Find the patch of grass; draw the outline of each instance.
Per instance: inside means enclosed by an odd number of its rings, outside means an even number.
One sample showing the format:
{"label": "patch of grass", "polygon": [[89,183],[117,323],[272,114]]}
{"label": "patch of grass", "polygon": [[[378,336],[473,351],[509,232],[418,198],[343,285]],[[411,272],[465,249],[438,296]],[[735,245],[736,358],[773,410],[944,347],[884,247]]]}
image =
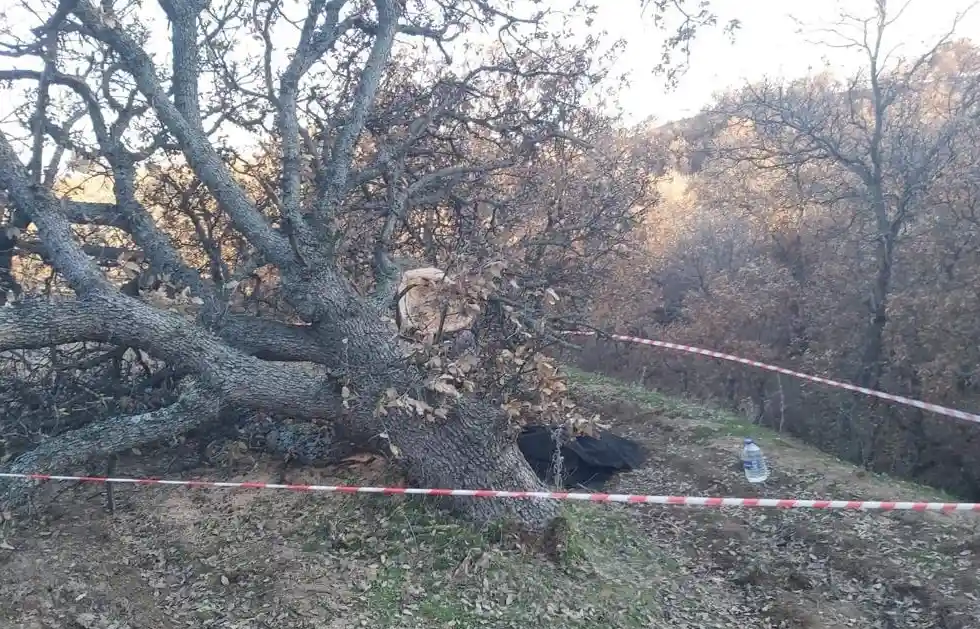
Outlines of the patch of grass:
{"label": "patch of grass", "polygon": [[788,441],[780,436],[778,432],[763,426],[753,423],[742,417],[729,413],[719,411],[713,417],[719,424],[716,437],[733,436],[750,436],[761,443],[778,443],[782,445],[789,445]]}
{"label": "patch of grass", "polygon": [[[562,368],[567,375],[572,393],[582,396],[598,409],[611,403],[620,402],[634,405],[643,411],[655,414],[658,422],[680,428],[684,431],[685,441],[691,444],[706,444],[722,438],[751,436],[766,450],[808,454],[840,466],[842,470],[852,471],[855,478],[905,496],[916,496],[933,501],[956,502],[963,498],[945,491],[886,474],[853,467],[853,463],[847,462],[832,454],[820,451],[796,439],[750,421],[744,416],[706,404],[687,401],[669,396],[633,383],[568,366]],[[853,485],[853,479],[846,478],[847,485]],[[848,488],[842,487],[837,492],[849,492]]]}
{"label": "patch of grass", "polygon": [[369,585],[368,595],[365,597],[366,609],[370,610],[377,622],[390,624],[408,609],[403,607],[402,601],[408,570],[402,566],[388,565],[382,571],[378,572],[376,577]]}
{"label": "patch of grass", "polygon": [[712,439],[729,436],[751,436],[762,444],[775,443],[789,447],[794,447],[776,431],[753,423],[746,418],[729,411],[665,395],[637,384],[620,380],[604,375],[566,366],[564,371],[574,392],[596,400],[629,403],[672,420],[690,420],[690,438],[695,442],[706,442]]}
{"label": "patch of grass", "polygon": [[[623,510],[603,505],[571,505],[562,512],[569,525],[565,554],[556,564],[500,526],[479,529],[453,519],[431,502],[412,500],[388,503],[349,503],[339,512],[312,512],[296,534],[302,536],[300,546],[309,552],[346,556],[372,568],[365,582],[359,584],[362,593],[355,613],[372,627],[387,628],[442,627],[526,627],[532,623],[544,623],[550,627],[596,627],[622,629],[659,626],[662,588],[674,566],[663,559]],[[321,519],[330,517],[332,524],[325,535]]]}
{"label": "patch of grass", "polygon": [[687,405],[677,400],[642,386],[597,373],[584,371],[572,366],[563,366],[562,370],[566,375],[570,384],[579,392],[610,400],[617,400],[636,404],[657,411],[681,410],[682,407],[689,406],[692,411],[696,408],[692,405]]}
{"label": "patch of grass", "polygon": [[420,605],[419,612],[421,617],[443,625],[448,625],[458,627],[465,627],[477,624],[479,619],[473,617],[469,610],[457,601],[449,600],[439,597],[439,599],[429,598]]}

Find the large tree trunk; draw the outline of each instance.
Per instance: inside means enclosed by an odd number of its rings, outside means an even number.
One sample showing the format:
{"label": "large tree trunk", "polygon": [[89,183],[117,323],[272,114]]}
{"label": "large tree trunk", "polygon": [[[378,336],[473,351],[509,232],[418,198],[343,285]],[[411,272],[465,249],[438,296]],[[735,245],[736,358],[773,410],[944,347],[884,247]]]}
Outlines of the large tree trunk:
{"label": "large tree trunk", "polygon": [[[328,264],[323,264],[315,274],[304,269],[284,277],[284,288],[292,304],[309,320],[317,322],[312,327],[319,346],[339,360],[332,366],[343,373],[354,396],[347,420],[359,426],[374,426],[386,432],[401,454],[410,477],[423,486],[447,488],[505,488],[540,489],[541,485],[517,447],[515,430],[508,428],[509,420],[501,409],[484,400],[464,398],[448,406],[452,410],[446,419],[433,420],[420,418],[411,410],[388,407],[384,417],[377,417],[377,404],[389,389],[438,406],[433,393],[425,388],[426,375],[408,361],[398,342],[397,330],[380,316],[374,305],[357,295],[352,286]],[[527,503],[466,499],[457,501],[457,507],[479,522],[505,517],[513,518],[532,528],[542,528],[557,512],[555,504],[542,502]]]}
{"label": "large tree trunk", "polygon": [[[390,408],[384,418],[375,414],[378,403],[387,388],[439,405],[425,388],[425,375],[408,363],[396,341],[396,333],[377,311],[331,270],[294,279],[287,286],[294,303],[305,309],[312,320],[321,321],[311,326],[288,326],[231,318],[219,339],[174,313],[163,312],[119,293],[97,290],[83,299],[58,302],[30,300],[0,311],[0,351],[12,348],[37,348],[66,342],[100,341],[147,349],[177,368],[200,376],[208,395],[188,394],[176,405],[149,415],[114,419],[49,441],[43,448],[15,460],[11,470],[53,472],[98,456],[105,456],[194,428],[214,416],[199,406],[205,402],[243,405],[298,417],[332,419],[345,428],[344,434],[363,441],[385,431],[402,458],[411,479],[420,485],[446,488],[541,489],[540,483],[520,453],[504,412],[486,401],[465,398],[450,405],[449,417],[435,421],[420,418],[407,408]],[[557,513],[555,503],[491,500],[458,499],[454,507],[474,520],[483,522],[503,517],[513,519],[532,529],[540,529]],[[294,348],[303,358],[332,359],[331,368],[340,373],[354,395],[343,400],[336,380],[311,374],[302,368],[258,360],[234,348],[238,336],[249,353],[278,353],[286,359]]]}

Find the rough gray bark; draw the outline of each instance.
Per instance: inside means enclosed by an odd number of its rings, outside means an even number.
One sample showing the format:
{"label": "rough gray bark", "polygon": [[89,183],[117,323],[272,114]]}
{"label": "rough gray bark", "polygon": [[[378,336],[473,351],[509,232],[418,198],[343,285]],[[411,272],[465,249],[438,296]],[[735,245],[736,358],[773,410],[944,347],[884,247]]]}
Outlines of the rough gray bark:
{"label": "rough gray bark", "polygon": [[[55,473],[83,465],[94,458],[103,458],[143,445],[176,437],[217,419],[221,404],[218,398],[192,384],[174,404],[157,411],[128,416],[109,418],[70,432],[56,439],[47,440],[32,450],[18,457],[7,469],[13,473]],[[30,485],[20,481],[12,481],[4,496],[8,505],[20,506],[28,496]]]}

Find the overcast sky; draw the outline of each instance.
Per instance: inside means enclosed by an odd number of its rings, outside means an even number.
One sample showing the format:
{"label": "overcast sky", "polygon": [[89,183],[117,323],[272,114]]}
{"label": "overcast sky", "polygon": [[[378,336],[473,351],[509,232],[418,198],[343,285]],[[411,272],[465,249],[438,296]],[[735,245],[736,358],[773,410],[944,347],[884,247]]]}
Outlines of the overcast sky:
{"label": "overcast sky", "polygon": [[[807,36],[799,33],[792,16],[811,26],[827,25],[835,19],[843,2],[853,12],[870,15],[874,0],[710,0],[722,23],[736,17],[742,25],[733,42],[719,28],[702,33],[694,43],[690,68],[676,89],[666,92],[663,80],[650,74],[659,59],[663,33],[654,26],[652,15],[641,17],[639,0],[599,0],[595,22],[590,29],[583,26],[575,32],[606,30],[611,39],[623,38],[628,45],[615,70],[632,75],[632,87],[621,95],[620,103],[633,121],[652,116],[665,121],[692,115],[708,104],[716,91],[767,75],[797,77],[806,74],[809,68],[822,68],[826,56],[839,71],[853,72],[861,59],[807,41]],[[968,8],[974,0],[913,0],[900,21],[891,28],[887,47],[901,45],[900,52],[911,55],[924,50],[926,45],[948,30],[956,14]],[[153,1],[143,3],[145,22],[161,25],[147,48],[159,54],[159,62],[164,64],[169,53],[168,32],[160,10]],[[980,7],[976,7],[960,24],[957,33],[980,42]],[[24,30],[34,26],[34,20],[15,10],[7,14],[7,20],[21,23]],[[8,115],[14,102],[11,98],[3,98],[0,89],[0,120]],[[533,11],[542,6],[527,0],[517,0],[518,9]],[[24,60],[0,58],[0,67],[23,66]],[[544,6],[559,8],[575,0],[544,0]],[[0,13],[15,5],[15,0],[0,0]],[[284,32],[284,40],[293,41],[296,34]],[[890,0],[896,10],[905,0]],[[291,44],[285,44],[280,52],[284,53]]]}
{"label": "overcast sky", "polygon": [[[807,73],[808,68],[821,66],[823,57],[835,51],[806,42],[807,37],[797,33],[798,28],[790,15],[813,25],[826,24],[836,18],[841,2],[834,0],[712,0],[712,5],[724,20],[738,18],[743,24],[733,43],[718,30],[700,36],[693,47],[691,67],[676,91],[665,93],[662,81],[646,77],[659,56],[660,37],[649,19],[638,20],[635,0],[608,0],[599,4],[598,26],[628,41],[628,48],[622,62],[623,69],[631,72],[634,78],[630,91],[623,95],[622,102],[633,117],[655,116],[668,120],[693,114],[709,102],[713,93],[735,84],[767,75],[799,76]],[[925,50],[924,45],[948,30],[955,16],[973,4],[973,0],[914,0],[887,36],[891,46],[901,44],[900,52],[911,54]],[[980,6],[968,13],[957,29],[958,34],[980,42]],[[855,57],[838,52],[830,59],[837,68],[854,70]],[[845,4],[851,11],[866,14],[874,8],[872,0],[847,0]],[[905,2],[891,1],[897,9]]]}

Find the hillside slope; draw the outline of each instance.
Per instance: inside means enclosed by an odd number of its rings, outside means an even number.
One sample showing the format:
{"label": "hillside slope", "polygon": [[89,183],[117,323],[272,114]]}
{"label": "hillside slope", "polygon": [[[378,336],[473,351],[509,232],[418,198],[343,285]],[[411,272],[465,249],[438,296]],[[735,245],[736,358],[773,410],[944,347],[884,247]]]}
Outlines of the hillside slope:
{"label": "hillside slope", "polygon": [[[675,584],[677,591],[665,611],[676,605],[679,626],[699,626],[685,609],[690,604],[713,619],[707,626],[835,628],[854,627],[974,629],[980,627],[980,520],[976,514],[900,513],[803,510],[768,510],[646,509],[633,509],[633,521],[674,560],[685,578]],[[578,395],[617,419],[617,429],[647,444],[655,454],[645,469],[619,478],[613,490],[662,494],[789,498],[956,501],[932,489],[865,472],[798,442],[745,423],[725,413],[665,398],[645,390],[589,374],[576,374]],[[743,480],[737,459],[742,436],[753,436],[762,446],[775,471],[760,492]]]}
{"label": "hillside slope", "polygon": [[[962,515],[753,510],[606,505],[568,505],[569,533],[561,548],[532,548],[503,527],[478,532],[445,516],[433,502],[406,498],[350,497],[272,492],[119,487],[115,492],[116,514],[105,514],[102,489],[89,486],[61,489],[40,520],[4,523],[0,536],[0,625],[31,628],[114,629],[344,627],[523,627],[543,622],[550,627],[638,628],[642,627],[979,628],[980,516]],[[736,458],[741,437],[748,428],[729,416],[591,375],[575,373],[575,393],[582,402],[597,409],[622,432],[646,443],[653,454],[647,468],[617,478],[613,492],[754,496],[742,478]],[[942,499],[934,491],[866,474],[788,439],[754,432],[776,469],[761,495],[787,497]],[[287,476],[289,482],[397,483],[384,461],[362,458],[345,468],[300,470]],[[245,453],[225,457],[220,464],[187,471],[185,477],[279,480],[277,464]],[[171,458],[143,456],[121,461],[116,475],[175,475],[180,462]],[[162,462],[148,467],[145,458]]]}

